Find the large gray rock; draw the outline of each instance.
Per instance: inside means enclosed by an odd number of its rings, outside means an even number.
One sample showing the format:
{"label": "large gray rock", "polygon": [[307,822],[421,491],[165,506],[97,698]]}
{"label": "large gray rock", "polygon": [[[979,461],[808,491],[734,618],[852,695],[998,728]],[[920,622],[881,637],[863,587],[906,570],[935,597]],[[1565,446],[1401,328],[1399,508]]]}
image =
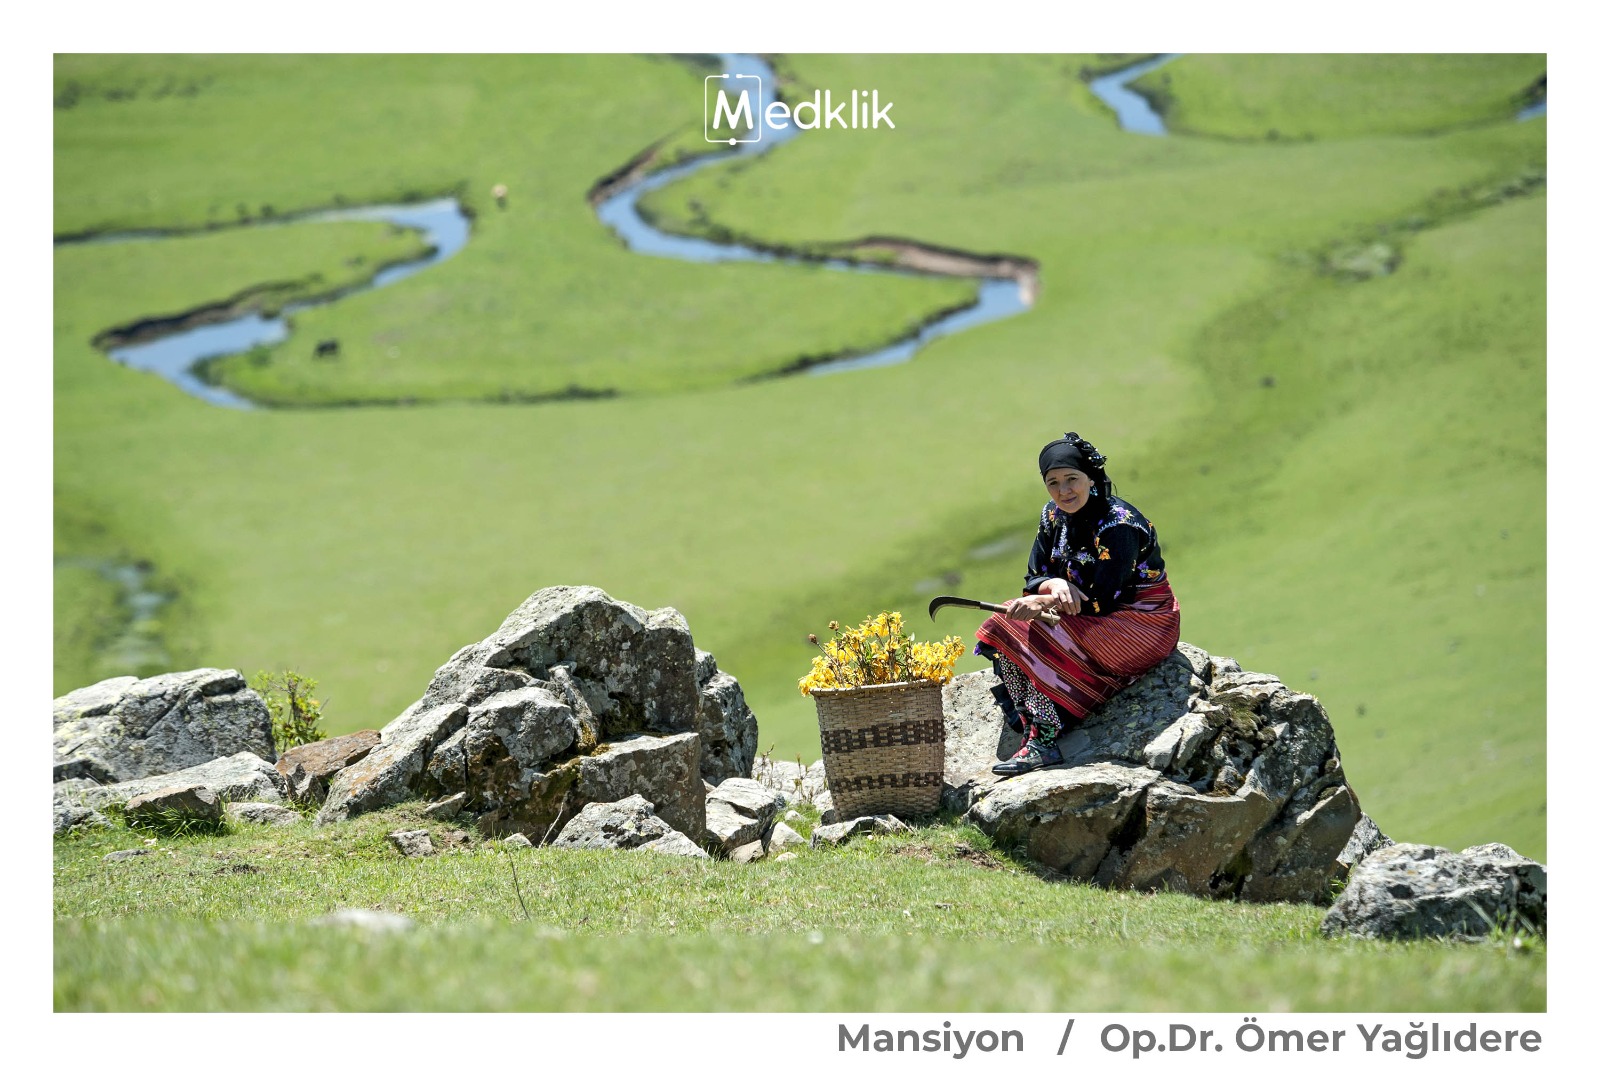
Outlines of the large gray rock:
{"label": "large gray rock", "polygon": [[206,788],[224,802],[284,803],[287,799],[287,788],[283,778],[269,762],[250,752],[241,752],[229,757],[221,758],[167,774],[85,789],[77,794],[78,801],[97,810],[111,804],[125,804],[138,796],[167,789]]}
{"label": "large gray rock", "polygon": [[1289,690],[1276,676],[1242,671],[1236,663],[1182,642],[1174,653],[1061,738],[1062,766],[1003,781],[988,769],[1020,746],[1021,738],[1003,726],[991,672],[962,675],[945,688],[947,746],[944,803],[1008,846],[1019,847],[1039,864],[1073,877],[1125,889],[1165,888],[1201,895],[1264,901],[1326,899],[1338,860],[1362,813],[1344,778],[1329,718],[1315,697]]}
{"label": "large gray rock", "polygon": [[611,598],[602,590],[588,586],[554,586],[535,593],[509,615],[493,635],[460,651],[436,675],[425,698],[436,701],[455,700],[474,705],[480,697],[472,689],[507,682],[491,672],[518,674],[531,678],[547,678],[552,667],[567,664],[573,676],[596,687],[609,701],[601,710],[601,733],[612,735],[635,731],[673,733],[697,729],[700,700],[693,641],[684,617],[672,607],[649,611]]}
{"label": "large gray rock", "polygon": [[524,601],[488,638],[462,648],[437,670],[421,698],[383,731],[383,744],[335,776],[319,819],[325,822],[396,802],[465,794],[461,809],[488,835],[522,834],[535,844],[550,842],[585,805],[640,795],[655,806],[656,816],[697,843],[705,838],[705,777],[743,776],[753,761],[756,726],[735,680],[717,669],[714,658],[695,649],[683,616],[671,608],[649,611],[613,599],[597,588],[560,586],[542,590]]}
{"label": "large gray rock", "polygon": [[1400,843],[1371,852],[1353,868],[1351,879],[1322,922],[1321,931],[1329,937],[1408,939],[1434,938],[1477,939],[1499,929],[1545,935],[1547,926],[1547,868],[1499,843],[1475,846],[1458,853],[1427,845]]}
{"label": "large gray rock", "polygon": [[705,798],[708,805],[716,804],[725,805],[746,816],[756,819],[763,826],[763,834],[786,803],[782,794],[756,780],[745,777],[728,777],[716,786]]}
{"label": "large gray rock", "polygon": [[708,783],[717,784],[727,778],[751,776],[756,756],[758,726],[737,680],[731,675],[718,669],[714,657],[701,649],[695,649],[696,679],[699,691],[699,731],[701,739],[701,774]]}
{"label": "large gray rock", "polygon": [[110,678],[56,699],[53,707],[55,780],[85,777],[107,784],[149,777],[180,770],[239,752],[250,752],[270,762],[275,759],[270,714],[262,696],[247,687],[244,677],[236,670],[206,668],[139,679],[131,676]]}
{"label": "large gray rock", "polygon": [[1162,777],[1153,769],[1112,764],[1094,764],[1051,772],[1038,771],[997,783],[966,815],[989,836],[1012,846],[1020,846],[1032,860],[1069,876],[1086,880],[1094,879],[1113,845],[1140,806],[1146,789]]}
{"label": "large gray rock", "polygon": [[673,828],[655,814],[654,806],[642,796],[635,794],[614,802],[588,804],[567,823],[553,842],[552,846],[579,849],[630,850],[660,839],[674,832]]}

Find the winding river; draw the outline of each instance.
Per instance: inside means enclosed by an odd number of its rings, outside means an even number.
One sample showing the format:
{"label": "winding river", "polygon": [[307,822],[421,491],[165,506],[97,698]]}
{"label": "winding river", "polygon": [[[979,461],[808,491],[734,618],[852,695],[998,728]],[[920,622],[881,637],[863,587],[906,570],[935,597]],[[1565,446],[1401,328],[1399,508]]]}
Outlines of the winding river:
{"label": "winding river", "polygon": [[[225,321],[188,326],[154,340],[112,347],[107,354],[117,363],[160,375],[189,394],[218,406],[249,410],[256,405],[226,389],[203,382],[194,371],[202,361],[283,342],[289,336],[289,319],[300,310],[396,283],[455,255],[467,243],[471,225],[457,200],[441,199],[424,203],[344,208],[290,216],[264,225],[380,220],[418,231],[431,250],[425,258],[383,269],[367,284],[330,297],[290,303],[274,316],[253,312]],[[793,123],[783,130],[766,125],[763,113],[761,139],[656,171],[595,204],[596,216],[637,253],[699,263],[799,260],[770,250],[668,233],[651,226],[638,212],[638,202],[646,194],[703,169],[769,151],[802,133]],[[981,277],[973,304],[924,324],[917,332],[868,353],[827,361],[807,368],[807,374],[825,374],[902,363],[934,339],[1025,311],[1031,304],[1031,289],[1015,277]],[[1165,132],[1144,98],[1124,88],[1126,82],[1172,57],[1164,57],[1095,80],[1090,87],[1116,110],[1123,128],[1142,133]],[[720,56],[725,74],[760,77],[768,99],[776,78],[770,66],[753,55]],[[821,261],[826,268],[853,272],[915,274],[919,271],[834,258]],[[181,239],[181,234],[125,233],[96,236],[88,241]]]}
{"label": "winding river", "polygon": [[[274,316],[253,312],[228,320],[185,327],[152,341],[112,347],[107,354],[117,363],[158,374],[195,397],[219,406],[248,410],[255,405],[228,390],[202,381],[194,371],[205,360],[282,342],[289,336],[289,319],[301,310],[391,285],[452,257],[465,246],[471,225],[457,200],[446,198],[423,203],[342,208],[291,216],[259,225],[274,225],[379,220],[418,231],[430,250],[424,258],[382,269],[366,284],[325,297],[291,303]],[[668,233],[651,226],[639,213],[638,202],[645,195],[706,168],[765,153],[802,134],[792,122],[781,130],[765,123],[764,109],[756,108],[762,123],[760,139],[655,171],[595,203],[596,216],[635,253],[698,263],[796,261],[800,258],[757,247]],[[950,314],[930,320],[914,333],[868,353],[829,360],[806,368],[806,374],[824,374],[903,363],[933,339],[1023,312],[1033,303],[1031,278],[980,276],[975,302]],[[1138,135],[1166,135],[1166,128],[1147,98],[1128,88],[1128,83],[1179,56],[1166,53],[1090,80],[1090,90],[1115,111],[1121,129]],[[777,79],[769,64],[754,56],[730,54],[719,57],[729,79],[758,77],[769,102]],[[820,261],[826,268],[861,273],[942,273],[833,258]],[[91,242],[181,238],[181,234],[121,233],[86,238]],[[1517,114],[1522,121],[1546,114],[1542,98]]]}

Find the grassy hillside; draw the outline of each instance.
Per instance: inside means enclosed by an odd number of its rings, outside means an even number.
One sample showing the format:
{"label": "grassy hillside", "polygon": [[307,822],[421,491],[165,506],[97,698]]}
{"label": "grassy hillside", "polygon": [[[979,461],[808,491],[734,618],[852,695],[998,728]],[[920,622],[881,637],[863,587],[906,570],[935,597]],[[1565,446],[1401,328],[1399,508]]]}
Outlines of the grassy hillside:
{"label": "grassy hillside", "polygon": [[1139,77],[1132,86],[1152,99],[1170,128],[1176,132],[1245,139],[1312,139],[1436,132],[1468,125],[1506,121],[1531,100],[1529,90],[1545,73],[1544,54],[1355,54],[1255,55],[1194,55]]}
{"label": "grassy hillside", "polygon": [[[717,387],[752,368],[887,337],[970,290],[928,279],[867,279],[791,266],[703,267],[631,255],[592,218],[586,190],[641,149],[699,119],[699,74],[673,61],[620,57],[64,57],[57,62],[57,233],[151,225],[190,228],[307,207],[457,192],[475,216],[473,240],[454,260],[396,286],[317,311],[250,387],[305,402],[404,395],[438,400],[612,384],[627,395],[608,402],[223,412],[105,361],[88,340],[107,326],[348,261],[368,238],[343,226],[293,249],[259,243],[282,229],[233,231],[249,258],[202,244],[83,246],[56,251],[57,555],[141,558],[177,597],[163,617],[174,666],[290,667],[320,679],[334,729],[380,726],[415,698],[436,666],[544,584],[591,583],[639,604],[683,609],[698,641],[741,679],[777,755],[816,754],[815,718],[793,684],[807,663],[806,631],[894,606],[913,617],[938,590],[997,598],[1014,589],[1041,495],[1031,463],[1042,440],[1073,427],[1108,452],[1119,485],[1159,526],[1191,640],[1324,698],[1362,801],[1391,835],[1457,846],[1497,839],[1544,856],[1544,123],[1491,123],[1424,138],[1408,108],[1388,109],[1357,134],[1288,145],[1121,135],[1075,77],[1086,57],[792,56],[781,62],[797,88],[870,84],[896,103],[896,131],[810,134],[734,171],[711,170],[649,198],[663,224],[804,245],[882,234],[1038,260],[1043,290],[1030,313],[936,342],[907,365],[868,372]],[[58,582],[58,691],[95,679],[107,591],[73,577]],[[1381,241],[1399,256],[1394,273],[1357,282],[1326,265]],[[315,336],[338,336],[352,357],[324,375],[307,351]],[[486,197],[496,180],[511,186],[505,212]]]}

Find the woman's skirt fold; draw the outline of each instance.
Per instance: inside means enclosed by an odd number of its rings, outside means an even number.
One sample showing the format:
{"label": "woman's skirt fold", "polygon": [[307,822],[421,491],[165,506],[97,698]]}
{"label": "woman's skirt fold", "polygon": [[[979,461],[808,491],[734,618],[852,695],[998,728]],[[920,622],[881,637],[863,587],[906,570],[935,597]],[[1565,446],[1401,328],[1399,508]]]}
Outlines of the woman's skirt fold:
{"label": "woman's skirt fold", "polygon": [[1106,616],[1063,616],[1058,625],[1012,619],[998,613],[992,616],[977,629],[977,654],[1001,653],[1020,667],[1034,685],[1074,716],[1080,719],[1167,657],[1175,649],[1179,634],[1179,605],[1167,580],[1137,589],[1133,601]]}

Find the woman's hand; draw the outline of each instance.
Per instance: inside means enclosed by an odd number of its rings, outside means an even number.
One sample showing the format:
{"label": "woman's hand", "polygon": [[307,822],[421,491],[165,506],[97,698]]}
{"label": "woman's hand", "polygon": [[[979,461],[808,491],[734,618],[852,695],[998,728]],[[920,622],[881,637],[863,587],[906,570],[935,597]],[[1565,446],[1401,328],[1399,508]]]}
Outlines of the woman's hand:
{"label": "woman's hand", "polygon": [[1087,598],[1080,590],[1065,579],[1050,578],[1039,585],[1039,593],[1048,600],[1047,606],[1053,609],[1060,615],[1078,615]]}
{"label": "woman's hand", "polygon": [[1056,602],[1053,597],[1046,595],[1028,595],[1004,602],[1006,617],[1022,620],[1037,620],[1044,611],[1053,609]]}

